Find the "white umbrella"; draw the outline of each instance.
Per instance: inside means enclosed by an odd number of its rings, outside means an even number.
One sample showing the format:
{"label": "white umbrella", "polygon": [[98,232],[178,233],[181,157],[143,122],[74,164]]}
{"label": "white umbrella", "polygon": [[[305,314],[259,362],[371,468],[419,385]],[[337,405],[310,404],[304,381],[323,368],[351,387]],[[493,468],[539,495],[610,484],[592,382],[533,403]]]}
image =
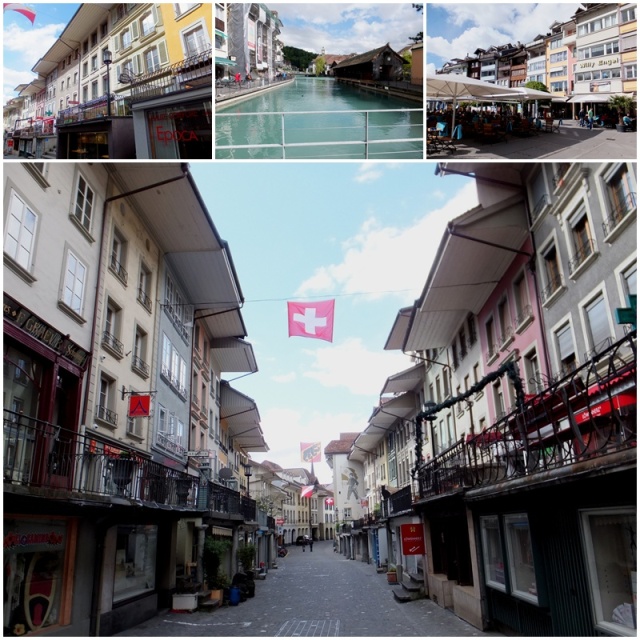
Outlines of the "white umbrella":
{"label": "white umbrella", "polygon": [[550,94],[544,92],[522,87],[512,88],[497,85],[476,79],[457,74],[426,74],[426,91],[427,99],[452,99],[453,105],[452,136],[455,125],[455,116],[456,104],[461,98],[470,99],[494,99],[498,101],[507,101],[514,98],[527,99],[534,99],[551,98]]}

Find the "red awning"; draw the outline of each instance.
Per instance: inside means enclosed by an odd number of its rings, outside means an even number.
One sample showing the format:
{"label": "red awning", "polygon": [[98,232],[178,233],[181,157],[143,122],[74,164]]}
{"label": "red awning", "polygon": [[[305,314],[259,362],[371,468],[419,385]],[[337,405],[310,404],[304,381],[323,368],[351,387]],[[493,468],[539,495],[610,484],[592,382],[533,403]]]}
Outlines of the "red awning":
{"label": "red awning", "polygon": [[626,392],[619,394],[610,399],[605,400],[594,405],[587,409],[575,414],[576,423],[580,424],[588,421],[593,418],[596,418],[608,415],[614,410],[618,410],[623,407],[637,404],[637,398],[635,394]]}

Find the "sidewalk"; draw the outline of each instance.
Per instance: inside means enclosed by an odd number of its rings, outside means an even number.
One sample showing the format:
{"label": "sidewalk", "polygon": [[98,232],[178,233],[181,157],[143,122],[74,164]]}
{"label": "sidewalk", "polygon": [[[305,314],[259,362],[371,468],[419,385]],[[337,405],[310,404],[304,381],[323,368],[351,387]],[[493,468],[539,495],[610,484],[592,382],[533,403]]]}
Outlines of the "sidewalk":
{"label": "sidewalk", "polygon": [[242,81],[239,86],[235,83],[230,83],[220,87],[216,82],[215,91],[215,103],[218,104],[233,100],[233,99],[259,93],[290,84],[295,80],[295,75],[287,79],[269,82],[258,79],[250,81]]}
{"label": "sidewalk", "polygon": [[426,599],[400,604],[393,598],[393,590],[402,588],[388,584],[384,573],[377,573],[374,565],[350,560],[334,552],[331,541],[315,542],[312,552],[303,552],[301,547],[288,546],[289,555],[278,559],[278,569],[270,569],[265,580],[256,580],[255,597],[234,606],[226,606],[210,612],[178,613],[164,611],[147,622],[116,635],[122,637],[214,636],[237,637],[327,636],[350,637],[455,637],[482,636],[505,637],[497,632],[483,632],[468,624],[451,612]]}
{"label": "sidewalk", "polygon": [[560,132],[548,133],[542,132],[529,138],[520,138],[509,135],[506,142],[498,142],[494,144],[482,144],[474,140],[462,140],[456,142],[456,151],[452,153],[444,152],[428,153],[428,159],[441,158],[450,158],[475,160],[480,159],[504,159],[517,160],[540,159],[606,160],[613,159],[637,160],[637,132],[619,133],[614,129],[595,128],[591,130],[581,127],[576,121],[566,120],[560,128]]}

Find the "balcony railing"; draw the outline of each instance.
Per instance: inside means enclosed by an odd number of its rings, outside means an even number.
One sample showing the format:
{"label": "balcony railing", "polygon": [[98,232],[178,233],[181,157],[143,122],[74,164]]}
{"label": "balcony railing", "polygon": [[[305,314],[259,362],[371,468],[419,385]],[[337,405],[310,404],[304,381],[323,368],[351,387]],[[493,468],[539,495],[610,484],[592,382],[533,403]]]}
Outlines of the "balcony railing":
{"label": "balcony railing", "polygon": [[58,497],[89,500],[93,497],[114,496],[130,499],[134,503],[153,503],[194,508],[198,492],[198,478],[142,457],[139,452],[126,448],[115,447],[78,433],[16,413],[4,410],[3,424],[4,452],[3,460],[4,491],[12,491],[13,486],[28,486],[37,493],[42,490],[50,497],[52,488],[59,491]]}
{"label": "balcony railing", "polygon": [[137,297],[138,301],[150,312],[152,303],[151,298],[147,294],[142,288],[138,288],[138,292]]}
{"label": "balcony railing", "polygon": [[107,331],[104,331],[102,338],[102,345],[108,348],[115,353],[118,357],[122,357],[124,353],[124,347],[123,343],[114,336],[114,335]]}
{"label": "balcony railing", "polygon": [[546,287],[542,290],[541,294],[541,298],[543,303],[549,300],[553,294],[561,288],[562,284],[562,279],[559,273],[550,278],[548,283]]}
{"label": "balcony railing", "polygon": [[[63,110],[58,113],[56,119],[56,126],[60,126],[76,124],[80,122],[90,121],[107,117],[108,107],[107,95],[106,95],[83,104],[73,106]],[[111,99],[111,113],[112,117],[119,116],[131,116],[130,102],[128,98],[120,97],[112,94]]]}
{"label": "balcony railing", "polygon": [[602,224],[604,235],[607,236],[616,228],[629,213],[637,208],[636,194],[633,192],[629,192],[619,204],[613,208],[613,212]]}
{"label": "balcony railing", "polygon": [[590,256],[594,253],[594,244],[593,240],[589,239],[575,249],[576,251],[568,263],[569,271],[571,273],[575,272],[586,260]]}
{"label": "balcony railing", "polygon": [[136,102],[157,96],[170,94],[184,90],[188,86],[203,86],[211,83],[212,71],[212,49],[211,47],[179,62],[163,68],[145,74],[125,79],[130,80],[131,101]]}
{"label": "balcony railing", "polygon": [[118,277],[126,285],[128,278],[128,272],[124,267],[117,259],[115,254],[111,256],[110,264],[110,268]]}
{"label": "balcony railing", "polygon": [[561,378],[551,381],[542,393],[528,397],[522,408],[511,412],[480,433],[469,436],[417,470],[417,479],[421,498],[520,479],[561,468],[590,461],[602,468],[602,457],[618,452],[635,451],[637,439],[636,386],[636,330],[616,343],[592,356],[590,360]]}

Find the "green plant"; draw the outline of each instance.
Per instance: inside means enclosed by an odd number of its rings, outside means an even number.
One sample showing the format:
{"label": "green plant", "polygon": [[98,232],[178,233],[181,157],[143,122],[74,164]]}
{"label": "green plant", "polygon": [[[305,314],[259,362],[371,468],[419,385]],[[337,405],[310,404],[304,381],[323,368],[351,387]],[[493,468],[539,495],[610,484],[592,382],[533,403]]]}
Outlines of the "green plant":
{"label": "green plant", "polygon": [[624,124],[623,119],[626,113],[630,113],[633,107],[633,98],[623,95],[614,95],[609,98],[608,103],[610,107],[616,109],[618,113],[618,124],[622,125]]}
{"label": "green plant", "polygon": [[238,561],[242,563],[244,571],[248,571],[253,568],[256,552],[256,545],[249,543],[242,546],[238,549],[237,553],[237,557]]}
{"label": "green plant", "polygon": [[203,551],[203,562],[206,579],[210,587],[225,588],[219,584],[219,579],[222,574],[228,580],[225,573],[219,570],[222,559],[226,553],[231,547],[231,542],[227,540],[219,540],[210,536],[205,539]]}
{"label": "green plant", "polygon": [[214,587],[218,589],[228,589],[231,585],[231,581],[225,571],[219,570],[216,576],[214,583]]}
{"label": "green plant", "polygon": [[396,565],[390,564],[387,569],[387,573],[395,573],[397,572],[397,568]]}

